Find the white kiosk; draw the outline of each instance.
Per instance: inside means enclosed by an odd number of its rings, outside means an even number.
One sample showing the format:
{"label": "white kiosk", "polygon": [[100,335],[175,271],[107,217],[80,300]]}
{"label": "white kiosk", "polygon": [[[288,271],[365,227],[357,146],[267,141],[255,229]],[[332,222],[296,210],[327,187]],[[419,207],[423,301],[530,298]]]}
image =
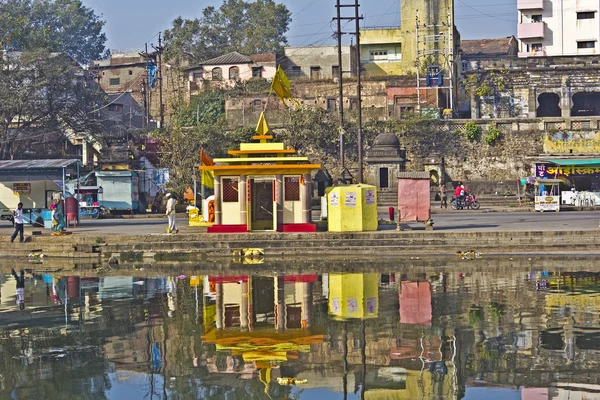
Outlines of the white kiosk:
{"label": "white kiosk", "polygon": [[564,182],[559,179],[535,179],[535,211],[545,212],[546,211],[560,211],[560,184]]}

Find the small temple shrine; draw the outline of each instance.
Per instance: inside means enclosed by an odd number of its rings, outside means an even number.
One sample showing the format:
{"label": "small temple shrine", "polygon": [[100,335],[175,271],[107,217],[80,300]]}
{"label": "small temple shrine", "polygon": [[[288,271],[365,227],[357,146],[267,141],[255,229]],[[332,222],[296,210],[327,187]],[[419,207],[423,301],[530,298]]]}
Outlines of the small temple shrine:
{"label": "small temple shrine", "polygon": [[316,225],[311,222],[312,171],[321,169],[321,164],[311,164],[307,157],[297,156],[295,149],[286,149],[284,143],[272,142],[273,135],[259,135],[252,138],[258,142],[240,144],[240,150],[231,150],[227,153],[232,157],[214,159],[214,165],[201,165],[200,170],[214,172],[214,225],[207,229],[211,233],[263,231],[294,232],[316,232]]}

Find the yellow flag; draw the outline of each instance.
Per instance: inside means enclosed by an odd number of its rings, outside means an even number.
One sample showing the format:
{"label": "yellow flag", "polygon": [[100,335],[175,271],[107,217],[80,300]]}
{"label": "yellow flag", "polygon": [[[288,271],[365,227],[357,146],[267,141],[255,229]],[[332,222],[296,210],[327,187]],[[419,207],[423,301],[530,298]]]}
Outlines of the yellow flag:
{"label": "yellow flag", "polygon": [[289,79],[279,65],[275,75],[273,78],[271,86],[271,91],[275,92],[285,106],[288,107],[285,100],[288,99],[294,102],[298,105],[300,105],[300,103],[292,97],[291,91],[291,87]]}
{"label": "yellow flag", "polygon": [[[201,181],[203,186],[210,188],[214,188],[214,171],[202,170]],[[201,166],[210,166],[215,165],[213,161],[202,149],[200,156]]]}
{"label": "yellow flag", "polygon": [[269,127],[263,111],[260,116],[256,129],[257,134],[261,136],[262,136],[266,135],[269,131]]}

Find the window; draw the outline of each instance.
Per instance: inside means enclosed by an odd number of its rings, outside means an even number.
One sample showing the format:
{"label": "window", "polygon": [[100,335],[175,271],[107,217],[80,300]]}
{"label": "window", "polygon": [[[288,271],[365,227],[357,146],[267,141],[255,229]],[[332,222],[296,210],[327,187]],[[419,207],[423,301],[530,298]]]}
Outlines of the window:
{"label": "window", "polygon": [[595,17],[595,12],[593,11],[589,12],[577,12],[577,20],[590,19],[594,19]]}
{"label": "window", "polygon": [[129,70],[128,73],[131,77],[133,75],[133,71],[131,70]]}
{"label": "window", "polygon": [[302,71],[300,66],[292,66],[291,70],[292,74],[290,74],[294,77],[301,77],[302,75]]}
{"label": "window", "polygon": [[263,105],[262,100],[258,99],[254,99],[256,100],[253,100],[252,105],[253,112],[261,112],[263,108]]}
{"label": "window", "polygon": [[222,178],[222,195],[223,193],[222,202],[239,202],[238,189],[238,178]]}
{"label": "window", "polygon": [[370,51],[370,60],[375,60],[373,61],[380,60],[387,60],[388,58],[388,51],[386,50],[377,50],[373,51]]}
{"label": "window", "polygon": [[222,69],[219,67],[215,67],[217,68],[212,69],[212,79],[215,80],[222,80],[223,75],[222,74]]}
{"label": "window", "polygon": [[466,72],[469,71],[469,62],[466,60],[462,60],[461,65],[461,70],[462,72]]}
{"label": "window", "polygon": [[401,116],[405,116],[414,114],[414,107],[410,106],[402,106],[399,111]]}
{"label": "window", "polygon": [[297,177],[284,177],[284,197],[285,201],[300,201],[300,179]]}
{"label": "window", "polygon": [[595,47],[595,41],[580,41],[578,42],[577,43],[577,48],[580,49],[594,49]]}
{"label": "window", "polygon": [[252,67],[252,77],[255,78],[261,78],[262,76],[262,74],[263,68],[259,66],[257,67]]}
{"label": "window", "polygon": [[531,18],[531,22],[542,22],[542,16],[541,14],[539,15],[532,15]]}
{"label": "window", "polygon": [[535,53],[540,52],[543,50],[543,47],[541,43],[534,43],[536,44],[531,44],[531,51]]}
{"label": "window", "polygon": [[235,66],[229,69],[229,79],[232,80],[238,80],[239,78],[239,68]]}
{"label": "window", "polygon": [[108,111],[115,112],[122,112],[123,110],[123,104],[113,103],[108,106]]}
{"label": "window", "polygon": [[201,80],[202,80],[203,74],[200,72],[194,72],[193,75],[193,80],[197,82]]}
{"label": "window", "polygon": [[120,78],[110,78],[109,81],[109,85],[112,86],[116,86],[120,85]]}
{"label": "window", "polygon": [[327,101],[327,110],[332,111],[338,110],[337,109],[337,99],[335,98],[328,98]]}
{"label": "window", "polygon": [[321,77],[321,70],[320,66],[312,66],[310,67],[311,75],[311,80],[319,80]]}
{"label": "window", "polygon": [[349,109],[352,110],[357,110],[358,108],[358,99],[355,97],[350,97],[349,100]]}
{"label": "window", "polygon": [[332,67],[332,76],[335,78],[340,76],[340,70],[339,66],[335,65],[333,66]]}
{"label": "window", "polygon": [[387,167],[384,167],[379,169],[379,188],[383,189],[385,188],[389,188],[389,171]]}

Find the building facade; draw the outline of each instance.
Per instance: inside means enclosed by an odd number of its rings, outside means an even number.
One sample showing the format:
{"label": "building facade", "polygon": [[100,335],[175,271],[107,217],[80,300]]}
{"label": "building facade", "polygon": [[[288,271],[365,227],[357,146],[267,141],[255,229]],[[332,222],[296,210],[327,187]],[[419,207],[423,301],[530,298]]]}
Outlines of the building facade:
{"label": "building facade", "polygon": [[[279,62],[286,75],[291,79],[329,80],[339,76],[339,69],[338,51],[337,46],[302,46],[298,47],[288,47],[284,48],[284,53]],[[343,77],[350,76],[356,76],[356,48],[353,46],[346,45],[342,47],[342,61]]]}
{"label": "building facade", "polygon": [[518,18],[517,34],[519,42],[519,57],[581,55],[598,54],[600,48],[598,42],[600,35],[600,26],[598,22],[600,6],[600,0],[517,0]]}
{"label": "building facade", "polygon": [[199,65],[185,69],[188,77],[188,95],[193,95],[200,91],[204,85],[208,85],[212,87],[225,89],[234,87],[237,82],[245,82],[254,79],[263,79],[268,80],[272,79],[275,74],[277,67],[276,53],[259,54],[248,56],[236,52],[232,52],[203,62]]}

